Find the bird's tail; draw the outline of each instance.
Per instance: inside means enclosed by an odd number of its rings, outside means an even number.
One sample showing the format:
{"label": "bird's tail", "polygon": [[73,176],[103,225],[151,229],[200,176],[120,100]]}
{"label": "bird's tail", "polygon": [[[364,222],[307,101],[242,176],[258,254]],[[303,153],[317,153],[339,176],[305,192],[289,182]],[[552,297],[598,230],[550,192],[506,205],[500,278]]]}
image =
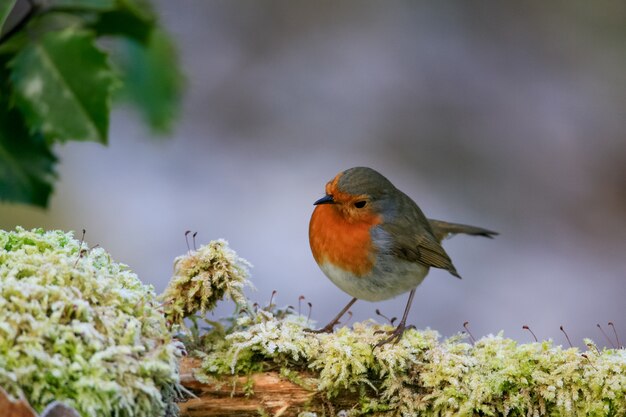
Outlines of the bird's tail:
{"label": "bird's tail", "polygon": [[468,225],[453,223],[432,219],[428,219],[431,227],[438,242],[440,242],[447,237],[454,234],[465,234],[479,236],[483,236],[489,238],[493,237],[499,233],[486,229]]}

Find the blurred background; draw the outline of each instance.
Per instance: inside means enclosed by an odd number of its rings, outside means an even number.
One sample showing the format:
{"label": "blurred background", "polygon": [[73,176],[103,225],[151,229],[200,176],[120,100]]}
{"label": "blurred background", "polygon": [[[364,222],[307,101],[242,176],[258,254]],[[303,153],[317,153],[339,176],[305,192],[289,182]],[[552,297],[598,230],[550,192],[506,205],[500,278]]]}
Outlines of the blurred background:
{"label": "blurred background", "polygon": [[[187,81],[181,116],[171,137],[156,139],[128,106],[113,112],[109,148],[93,143],[74,143],[55,149],[60,157],[60,179],[48,211],[17,205],[0,204],[0,228],[11,229],[17,225],[87,231],[89,245],[99,244],[162,292],[171,275],[173,258],[185,252],[184,230],[198,231],[199,243],[224,237],[239,254],[253,263],[252,280],[258,290],[248,292],[252,300],[265,304],[276,289],[278,305],[297,305],[300,294],[313,304],[312,317],[322,326],[351,299],[325,277],[313,260],[308,243],[308,224],[314,201],[323,195],[325,183],[341,170],[360,165],[374,167],[415,200],[429,217],[482,226],[502,233],[495,240],[458,236],[444,244],[464,280],[435,269],[418,289],[409,320],[419,328],[433,327],[447,337],[461,331],[465,320],[476,337],[499,331],[524,343],[533,339],[521,326],[526,324],[540,337],[567,344],[558,326],[563,325],[577,346],[585,336],[608,345],[596,325],[614,321],[623,341],[626,335],[626,2],[409,2],[323,1],[319,2],[204,0],[177,2],[158,0],[155,4],[167,29],[177,42]],[[407,295],[383,303],[357,302],[352,321],[375,317],[376,307],[389,316],[401,316]],[[224,301],[215,316],[230,314],[234,305]]]}

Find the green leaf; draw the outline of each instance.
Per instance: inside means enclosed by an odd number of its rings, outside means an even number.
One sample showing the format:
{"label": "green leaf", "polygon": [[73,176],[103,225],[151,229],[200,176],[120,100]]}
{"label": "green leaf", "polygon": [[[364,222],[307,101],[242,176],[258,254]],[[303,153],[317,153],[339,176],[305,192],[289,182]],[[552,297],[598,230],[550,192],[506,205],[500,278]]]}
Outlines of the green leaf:
{"label": "green leaf", "polygon": [[125,11],[118,10],[99,14],[97,21],[91,27],[100,35],[126,36],[137,40],[141,42],[147,42],[151,32],[154,27],[154,22],[150,21],[144,21],[138,18],[134,15]]}
{"label": "green leaf", "polygon": [[0,2],[0,34],[2,34],[3,30],[4,24],[6,20],[14,6],[17,0],[2,0],[2,2]]}
{"label": "green leaf", "polygon": [[52,190],[52,182],[55,177],[54,166],[56,159],[43,139],[40,135],[30,135],[20,114],[14,109],[8,109],[4,100],[0,104],[0,201],[21,202],[46,207]]}
{"label": "green leaf", "polygon": [[0,56],[6,56],[13,55],[17,52],[26,44],[28,39],[25,31],[20,31],[9,38],[0,42]]}
{"label": "green leaf", "polygon": [[31,42],[38,42],[45,35],[49,32],[56,31],[60,31],[69,28],[78,28],[83,26],[84,22],[84,18],[71,13],[63,12],[48,12],[31,17],[26,27],[14,33],[7,39],[0,43],[0,55],[13,55],[26,47]]}
{"label": "green leaf", "polygon": [[50,0],[48,6],[48,7],[56,9],[71,9],[87,11],[107,11],[115,9],[117,2],[116,0]]}
{"label": "green leaf", "polygon": [[89,32],[75,28],[70,28],[62,31],[50,32],[23,48],[10,63],[11,77],[17,106],[23,113],[31,131],[40,131],[48,141],[93,141],[106,143],[107,139],[111,92],[116,83],[116,79],[107,61],[107,56],[94,45],[94,36]]}
{"label": "green leaf", "polygon": [[118,0],[118,4],[121,9],[125,9],[134,14],[139,18],[145,21],[154,21],[157,19],[150,1],[148,0]]}
{"label": "green leaf", "polygon": [[129,39],[124,40],[125,52],[124,58],[120,65],[122,74],[123,86],[120,95],[136,105],[152,128],[156,131],[164,133],[170,131],[178,110],[183,82],[183,77],[179,68],[176,50],[169,37],[164,31],[155,29],[146,45]]}
{"label": "green leaf", "polygon": [[128,37],[145,44],[149,41],[152,31],[155,27],[157,19],[149,3],[137,0],[132,1],[128,0],[118,0],[118,7],[113,10],[98,14],[96,21],[89,26],[99,35],[108,35]]}

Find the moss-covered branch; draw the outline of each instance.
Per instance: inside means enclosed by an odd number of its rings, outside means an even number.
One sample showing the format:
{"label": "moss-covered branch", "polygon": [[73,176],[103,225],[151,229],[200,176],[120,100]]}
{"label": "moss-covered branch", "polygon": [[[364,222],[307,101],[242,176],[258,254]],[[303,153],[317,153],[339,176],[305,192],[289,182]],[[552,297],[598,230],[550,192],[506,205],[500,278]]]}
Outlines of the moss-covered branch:
{"label": "moss-covered branch", "polygon": [[227,377],[211,382],[201,382],[194,376],[200,371],[201,361],[194,358],[184,358],[181,363],[181,383],[188,389],[195,393],[197,396],[179,404],[181,417],[245,416],[256,417],[263,414],[278,415],[285,417],[296,416],[308,410],[316,410],[324,412],[328,415],[333,415],[342,409],[350,409],[358,400],[358,394],[348,392],[330,400],[323,393],[316,390],[317,380],[311,373],[303,372],[286,375],[276,371],[255,373],[249,376]]}
{"label": "moss-covered branch", "polygon": [[[241,389],[242,376],[251,376],[249,391],[253,392],[258,372],[275,371],[314,393],[321,394],[332,405],[335,399],[352,415],[370,414],[440,416],[506,415],[510,416],[549,415],[626,416],[626,351],[613,349],[599,350],[589,341],[586,353],[574,348],[565,349],[548,341],[520,344],[499,334],[485,337],[470,345],[460,336],[441,341],[436,331],[408,330],[399,343],[374,347],[391,327],[369,321],[342,328],[332,334],[315,334],[304,331],[308,324],[306,318],[286,311],[265,309],[243,312],[222,341],[205,347],[205,352],[196,352],[204,360],[194,377],[208,384],[222,383],[234,390]],[[307,406],[297,405],[302,409],[320,413],[320,404],[313,401]],[[346,408],[345,397],[352,397],[352,404]],[[302,375],[307,375],[306,383],[302,383]]]}

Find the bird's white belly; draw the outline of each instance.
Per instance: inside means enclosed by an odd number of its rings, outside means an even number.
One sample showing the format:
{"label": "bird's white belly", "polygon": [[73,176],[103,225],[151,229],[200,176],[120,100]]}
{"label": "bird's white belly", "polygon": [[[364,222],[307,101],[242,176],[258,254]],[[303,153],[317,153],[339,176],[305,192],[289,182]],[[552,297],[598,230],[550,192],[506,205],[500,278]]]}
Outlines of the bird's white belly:
{"label": "bird's white belly", "polygon": [[328,262],[326,262],[320,265],[321,269],[330,280],[342,290],[350,295],[359,299],[370,301],[379,301],[389,299],[406,292],[416,287],[421,283],[428,272],[428,267],[421,264],[395,259],[393,264],[387,263],[378,263],[369,274],[360,277],[353,274]]}

